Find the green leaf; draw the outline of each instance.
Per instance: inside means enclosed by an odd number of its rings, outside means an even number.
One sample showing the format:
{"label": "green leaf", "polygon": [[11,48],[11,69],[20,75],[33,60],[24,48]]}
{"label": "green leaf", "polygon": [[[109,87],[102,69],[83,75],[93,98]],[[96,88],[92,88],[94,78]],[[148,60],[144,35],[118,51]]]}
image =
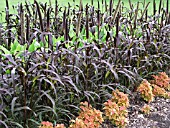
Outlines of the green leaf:
{"label": "green leaf", "polygon": [[20,51],[18,51],[17,55],[16,53],[16,58],[21,57],[22,53],[26,50],[27,46],[27,45],[26,43],[23,47],[21,44]]}
{"label": "green leaf", "polygon": [[6,70],[6,74],[10,74],[11,71],[8,69]]}
{"label": "green leaf", "polygon": [[34,43],[33,43],[29,46],[28,50],[29,52],[33,52],[35,50],[34,45]]}
{"label": "green leaf", "polygon": [[75,36],[76,34],[73,29],[74,29],[74,26],[72,25],[70,25],[70,28],[69,35],[71,38]]}
{"label": "green leaf", "polygon": [[64,36],[61,36],[57,38],[56,41],[59,42],[57,41],[61,42],[59,41],[64,41]]}
{"label": "green leaf", "polygon": [[38,43],[35,39],[32,44],[29,46],[28,51],[31,52],[35,51],[39,48],[40,48],[42,44]]}
{"label": "green leaf", "polygon": [[14,54],[14,52],[17,48],[17,44],[18,45],[16,41],[15,42],[11,44],[11,49],[10,50],[11,54]]}
{"label": "green leaf", "polygon": [[111,71],[107,71],[106,75],[105,73],[105,78],[107,78],[109,76],[110,72]]}
{"label": "green leaf", "polygon": [[6,48],[0,45],[0,50],[1,50],[6,54],[10,54],[10,51],[6,49]]}
{"label": "green leaf", "polygon": [[15,55],[17,52],[21,52],[22,50],[20,49],[24,46],[20,45],[15,39],[14,43],[11,44],[11,49],[10,50],[11,54]]}

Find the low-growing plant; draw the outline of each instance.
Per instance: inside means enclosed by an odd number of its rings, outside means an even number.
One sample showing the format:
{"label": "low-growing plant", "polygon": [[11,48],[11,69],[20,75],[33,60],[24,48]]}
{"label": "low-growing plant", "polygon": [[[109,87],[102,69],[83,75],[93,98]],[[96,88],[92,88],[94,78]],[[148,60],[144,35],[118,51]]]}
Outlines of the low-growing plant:
{"label": "low-growing plant", "polygon": [[69,128],[87,128],[86,124],[85,123],[82,119],[76,118],[75,120],[71,120],[71,126],[70,124]]}
{"label": "low-growing plant", "polygon": [[151,84],[146,80],[144,79],[137,89],[137,91],[141,93],[142,99],[143,97],[145,101],[149,102],[153,101],[155,95],[156,96],[167,98],[169,98],[169,92],[165,90],[167,89],[168,91],[169,89],[169,79],[168,74],[167,76],[165,72],[160,72],[159,75],[152,75],[154,78],[155,79],[150,81],[151,83]]}
{"label": "low-growing plant", "polygon": [[154,79],[152,82],[154,84],[158,85],[158,86],[167,90],[170,90],[170,79],[166,73],[164,72],[159,72],[159,74],[157,75],[152,75]]}
{"label": "low-growing plant", "polygon": [[152,91],[155,96],[164,97],[165,98],[167,94],[167,91],[163,88],[160,87],[160,86],[153,84],[151,84],[152,88]]}
{"label": "low-growing plant", "polygon": [[115,125],[119,127],[125,127],[127,125],[128,121],[126,117],[127,117],[128,112],[126,108],[127,107],[121,106],[117,106],[119,105],[114,102],[110,100],[108,100],[108,101],[104,103],[104,108],[103,108],[105,112],[106,119],[108,119]]}
{"label": "low-growing plant", "polygon": [[150,103],[150,102],[154,100],[154,96],[152,92],[152,87],[150,83],[145,79],[144,79],[137,89],[138,92],[140,92],[142,98],[146,101]]}
{"label": "low-growing plant", "polygon": [[127,117],[128,113],[127,108],[129,105],[129,101],[127,95],[122,92],[120,92],[120,91],[116,89],[116,91],[113,91],[112,94],[113,97],[111,99],[104,103],[104,108],[103,108],[105,112],[105,115],[107,119],[111,120],[111,122],[115,125],[119,127],[125,127],[127,125],[128,121],[126,117]]}
{"label": "low-growing plant", "polygon": [[149,114],[150,112],[151,107],[148,105],[146,104],[141,108],[141,112],[145,114]]}
{"label": "low-growing plant", "polygon": [[81,102],[80,105],[81,110],[78,117],[74,120],[71,120],[71,126],[70,124],[69,128],[99,128],[103,121],[104,121],[102,117],[102,112],[93,108],[92,107],[88,102]]}
{"label": "low-growing plant", "polygon": [[53,128],[53,124],[52,123],[47,121],[43,121],[42,123],[41,121],[41,126],[38,128]]}
{"label": "low-growing plant", "polygon": [[64,124],[57,124],[57,125],[53,127],[53,124],[52,123],[47,121],[43,121],[42,123],[41,121],[41,126],[38,127],[41,128],[65,128]]}
{"label": "low-growing plant", "polygon": [[123,93],[124,92],[120,92],[117,88],[115,91],[112,91],[112,100],[111,98],[112,102],[114,102],[119,106],[129,107],[129,100],[128,95]]}

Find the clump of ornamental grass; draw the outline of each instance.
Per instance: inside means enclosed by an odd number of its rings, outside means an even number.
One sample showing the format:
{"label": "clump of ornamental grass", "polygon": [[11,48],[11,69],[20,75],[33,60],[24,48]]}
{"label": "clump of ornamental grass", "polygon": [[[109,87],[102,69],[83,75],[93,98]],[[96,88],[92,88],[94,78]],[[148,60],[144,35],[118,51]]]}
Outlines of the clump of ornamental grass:
{"label": "clump of ornamental grass", "polygon": [[103,121],[104,121],[102,117],[102,112],[99,110],[97,110],[91,106],[88,102],[82,102],[79,104],[81,104],[80,106],[81,110],[78,117],[74,120],[71,120],[71,126],[70,124],[69,128],[99,128]]}
{"label": "clump of ornamental grass", "polygon": [[38,127],[41,128],[65,128],[64,124],[57,124],[57,125],[53,127],[53,124],[51,122],[47,121],[44,121],[40,123],[42,124]]}
{"label": "clump of ornamental grass", "polygon": [[117,91],[113,91],[112,94],[113,97],[106,102],[105,101],[104,106],[103,110],[104,108],[106,118],[109,119],[112,123],[118,127],[125,127],[128,122],[127,118],[126,118],[128,114],[127,108],[129,105],[129,103],[128,96],[122,92],[119,92],[119,90],[115,90]]}

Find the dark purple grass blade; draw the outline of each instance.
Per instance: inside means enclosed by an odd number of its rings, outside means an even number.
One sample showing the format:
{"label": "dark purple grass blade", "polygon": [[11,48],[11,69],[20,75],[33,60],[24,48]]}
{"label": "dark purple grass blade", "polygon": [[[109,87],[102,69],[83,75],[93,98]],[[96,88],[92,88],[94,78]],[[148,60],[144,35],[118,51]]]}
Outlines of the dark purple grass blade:
{"label": "dark purple grass blade", "polygon": [[98,40],[99,42],[100,34],[100,5],[98,0],[98,6],[97,15],[98,27]]}
{"label": "dark purple grass blade", "polygon": [[88,11],[88,3],[86,6],[86,38],[89,39],[89,21],[88,14],[89,16]]}
{"label": "dark purple grass blade", "polygon": [[138,13],[139,6],[139,2],[137,2],[137,7],[135,12],[134,25],[134,29],[136,29],[136,26]]}
{"label": "dark purple grass blade", "polygon": [[20,7],[20,15],[21,29],[21,44],[25,44],[25,19],[24,16],[25,18],[24,13],[23,7],[21,2]]}
{"label": "dark purple grass blade", "polygon": [[[156,14],[156,4],[155,0],[153,0],[153,15],[155,16]],[[155,21],[155,17],[154,18]]]}
{"label": "dark purple grass blade", "polygon": [[11,31],[10,27],[11,29],[10,25],[9,12],[9,5],[8,0],[6,0],[6,15],[5,19],[7,24],[8,36],[8,40],[7,47],[8,51],[10,48],[12,39],[11,38]]}
{"label": "dark purple grass blade", "polygon": [[6,8],[9,9],[9,4],[8,0],[6,0]]}
{"label": "dark purple grass blade", "polygon": [[110,16],[112,15],[113,5],[113,0],[110,0],[109,8]]}
{"label": "dark purple grass blade", "polygon": [[39,5],[37,1],[35,0],[36,8],[37,6],[37,11],[39,16],[40,24],[40,28],[42,32],[44,31],[43,22],[41,13]]}
{"label": "dark purple grass blade", "polygon": [[68,34],[69,36],[68,27],[68,18],[66,18],[65,33],[65,41],[68,41]]}
{"label": "dark purple grass blade", "polygon": [[169,0],[167,0],[166,5],[167,5],[166,9],[166,13],[168,16],[169,8]]}
{"label": "dark purple grass blade", "polygon": [[28,13],[26,16],[26,41],[29,42],[30,34],[30,19]]}
{"label": "dark purple grass blade", "polygon": [[[142,13],[141,18],[140,18],[142,22],[142,20],[144,15],[146,15],[146,11],[148,10],[148,5],[149,7],[150,2],[148,2],[143,12]],[[147,20],[146,19],[146,21],[147,21]]]}
{"label": "dark purple grass blade", "polygon": [[91,1],[91,5],[93,6],[94,5],[94,1],[92,0]]}
{"label": "dark purple grass blade", "polygon": [[29,8],[28,1],[25,1],[25,6],[28,13],[31,18],[31,15],[32,17],[31,12]]}
{"label": "dark purple grass blade", "polygon": [[160,15],[162,4],[162,0],[160,0],[159,7],[159,11],[158,11]]}
{"label": "dark purple grass blade", "polygon": [[66,22],[66,9],[65,7],[63,14],[63,20],[62,24],[63,22],[62,26],[63,28],[62,29],[64,34]]}
{"label": "dark purple grass blade", "polygon": [[105,12],[109,11],[108,10],[107,8],[108,4],[107,6],[107,1],[105,0]]}
{"label": "dark purple grass blade", "polygon": [[133,10],[133,6],[131,0],[129,0],[129,5],[131,10]]}

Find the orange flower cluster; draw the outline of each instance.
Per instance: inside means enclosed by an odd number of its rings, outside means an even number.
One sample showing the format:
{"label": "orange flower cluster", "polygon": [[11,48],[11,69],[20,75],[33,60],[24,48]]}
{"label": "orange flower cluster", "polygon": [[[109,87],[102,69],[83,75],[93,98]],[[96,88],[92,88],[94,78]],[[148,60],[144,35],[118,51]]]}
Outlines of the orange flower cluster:
{"label": "orange flower cluster", "polygon": [[167,93],[165,89],[158,86],[154,84],[152,84],[153,91],[152,91],[155,96],[165,97],[163,98],[165,98],[167,94]]}
{"label": "orange flower cluster", "polygon": [[144,79],[140,85],[139,86],[137,90],[137,91],[141,93],[142,98],[146,101],[150,103],[152,100],[153,102],[154,96],[160,96],[166,98],[170,98],[170,92],[165,91],[168,90],[170,90],[170,79],[166,74],[165,72],[160,72],[159,75],[155,76],[157,75],[153,75],[154,79],[154,80],[149,81],[151,82],[151,84],[146,80]]}
{"label": "orange flower cluster", "polygon": [[[170,88],[170,83],[169,85],[170,79],[166,74],[165,72],[160,72],[158,76],[154,75],[153,74],[154,80],[149,81],[152,83],[150,84],[147,80],[143,80],[141,84],[139,86],[137,90],[137,91],[141,93],[141,95],[145,101],[148,101],[150,103],[152,100],[153,102],[154,96],[164,97],[165,98],[170,98],[170,92],[167,92],[166,89],[169,90]],[[149,114],[150,112],[150,107],[149,105],[145,105],[141,108],[141,112],[143,112],[145,114]]]}
{"label": "orange flower cluster", "polygon": [[53,124],[52,123],[47,121],[43,121],[42,123],[41,121],[41,126],[38,128],[61,128],[65,128],[64,124],[58,124],[54,127],[53,126]]}
{"label": "orange flower cluster", "polygon": [[70,121],[73,123],[68,127],[71,128],[99,128],[103,121],[104,121],[102,117],[102,112],[93,108],[92,107],[89,103],[88,105],[88,102],[82,102],[80,108],[81,108],[81,112],[80,112],[78,117],[74,120]]}
{"label": "orange flower cluster", "polygon": [[112,101],[117,103],[119,105],[117,106],[121,106],[128,107],[129,106],[129,102],[128,95],[123,93],[124,92],[120,92],[117,88],[116,90],[112,92],[112,97],[113,95],[112,100]]}
{"label": "orange flower cluster", "polygon": [[125,127],[128,122],[126,118],[128,113],[127,108],[129,105],[129,100],[127,95],[122,92],[119,92],[119,90],[115,90],[117,91],[113,91],[112,94],[113,96],[111,100],[109,100],[106,102],[104,104],[105,107],[103,108],[105,111],[106,118],[107,118],[112,121],[112,123],[118,127]]}
{"label": "orange flower cluster", "polygon": [[42,123],[41,121],[41,126],[38,128],[53,128],[53,124],[52,123],[47,121],[43,121]]}
{"label": "orange flower cluster", "polygon": [[153,102],[154,96],[152,92],[152,88],[151,85],[148,81],[144,79],[137,89],[137,91],[141,93],[142,98],[146,101],[150,103],[152,100]]}
{"label": "orange flower cluster", "polygon": [[160,72],[159,75],[155,76],[157,75],[153,75],[154,78],[153,83],[154,84],[158,85],[158,86],[167,90],[170,90],[170,79],[166,73],[164,72]]}

